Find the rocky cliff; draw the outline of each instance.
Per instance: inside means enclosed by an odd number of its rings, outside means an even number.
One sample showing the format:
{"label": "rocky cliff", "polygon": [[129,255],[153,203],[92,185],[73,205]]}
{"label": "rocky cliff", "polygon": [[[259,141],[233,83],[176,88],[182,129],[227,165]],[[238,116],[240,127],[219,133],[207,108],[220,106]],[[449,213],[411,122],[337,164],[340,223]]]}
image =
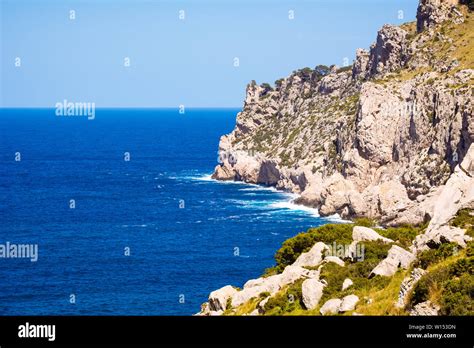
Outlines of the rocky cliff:
{"label": "rocky cliff", "polygon": [[277,264],[274,268],[267,270],[266,275],[246,282],[241,290],[228,285],[211,293],[208,302],[203,305],[199,315],[282,315],[286,314],[309,315],[345,314],[360,315],[407,315],[472,315],[474,311],[474,301],[472,297],[474,285],[474,179],[470,173],[474,168],[474,144],[472,144],[461,164],[457,165],[454,172],[442,187],[432,210],[433,216],[429,224],[414,227],[382,228],[361,226],[357,221],[353,224],[326,225],[300,234],[286,241],[275,257]]}
{"label": "rocky cliff", "polygon": [[275,256],[277,264],[262,277],[250,280],[240,289],[228,285],[211,293],[201,310],[200,315],[366,314],[371,315],[403,314],[420,315],[472,315],[474,311],[472,292],[474,288],[474,115],[474,14],[454,0],[420,0],[416,22],[397,27],[386,24],[378,33],[375,43],[368,50],[358,49],[352,66],[343,68],[319,66],[295,71],[289,77],[276,81],[274,85],[249,83],[243,110],[238,114],[235,130],[221,138],[219,149],[221,163],[216,167],[213,177],[220,180],[236,180],[273,186],[299,194],[298,203],[318,207],[321,215],[339,214],[346,218],[371,218],[380,226],[375,226],[363,219],[351,224],[327,225],[300,234],[286,241]]}
{"label": "rocky cliff", "polygon": [[253,81],[248,85],[244,107],[238,115],[235,130],[221,138],[219,149],[221,162],[216,168],[213,177],[220,180],[236,180],[273,186],[300,194],[299,203],[319,208],[321,215],[340,214],[343,218],[370,217],[390,226],[405,223],[418,223],[429,220],[433,214],[433,207],[440,193],[440,187],[444,185],[465,156],[474,138],[473,108],[474,54],[474,15],[454,1],[421,0],[417,14],[417,22],[399,26],[385,25],[379,31],[375,42],[368,51],[359,48],[352,66],[343,68],[318,66],[314,69],[305,68],[294,72],[288,77],[276,81],[274,87],[267,84],[258,85]]}

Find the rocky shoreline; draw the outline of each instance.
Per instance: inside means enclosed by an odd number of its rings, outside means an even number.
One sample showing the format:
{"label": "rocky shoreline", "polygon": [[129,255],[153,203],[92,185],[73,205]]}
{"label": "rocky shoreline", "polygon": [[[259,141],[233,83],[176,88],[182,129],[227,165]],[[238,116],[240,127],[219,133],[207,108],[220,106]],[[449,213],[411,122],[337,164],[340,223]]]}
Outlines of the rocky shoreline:
{"label": "rocky shoreline", "polygon": [[[416,21],[399,26],[384,25],[369,51],[358,49],[352,67],[320,66],[295,71],[289,77],[276,81],[274,85],[249,83],[243,110],[238,114],[235,130],[221,137],[219,146],[220,162],[212,176],[216,180],[234,180],[273,186],[299,195],[295,203],[317,208],[322,216],[337,214],[344,219],[356,220],[362,218],[376,221],[384,229],[374,229],[354,224],[340,229],[345,240],[336,233],[323,242],[325,230],[312,231],[287,241],[276,256],[291,255],[290,261],[279,262],[274,274],[248,281],[241,291],[229,285],[211,293],[208,302],[202,306],[201,315],[290,313],[333,314],[349,312],[357,316],[356,307],[370,314],[370,299],[361,299],[363,285],[375,291],[381,283],[398,290],[396,298],[389,301],[387,312],[418,315],[457,312],[448,308],[443,299],[416,297],[417,287],[432,270],[413,266],[432,263],[424,261],[447,246],[460,249],[471,263],[471,225],[452,225],[460,213],[474,216],[474,105],[474,14],[456,0],[420,0]],[[353,251],[361,243],[371,248],[371,259],[356,266]],[[348,253],[333,257],[327,254],[328,242],[349,242]],[[353,278],[330,280],[336,276],[324,270],[339,266],[338,272],[352,274]],[[455,255],[442,255],[435,267],[448,267],[443,262],[457,263]],[[288,304],[286,298],[297,294],[300,305]],[[448,287],[448,278],[438,285]],[[302,239],[307,243],[304,248],[299,244]],[[339,297],[326,298],[329,293]]]}
{"label": "rocky shoreline", "polygon": [[387,225],[416,224],[428,221],[432,216],[434,203],[439,199],[440,190],[465,156],[474,138],[474,98],[472,94],[474,71],[471,61],[465,63],[461,57],[456,57],[456,50],[446,53],[440,48],[454,43],[451,37],[440,32],[462,31],[468,18],[470,30],[472,21],[464,8],[453,7],[443,2],[437,7],[435,1],[421,1],[418,11],[418,21],[398,27],[386,25],[379,31],[376,41],[368,51],[359,49],[353,66],[344,68],[318,66],[314,70],[307,68],[295,72],[288,77],[277,81],[274,88],[267,84],[257,85],[254,81],[248,85],[244,108],[238,115],[235,130],[221,138],[219,148],[221,162],[216,168],[212,178],[220,180],[236,180],[272,186],[302,195],[296,203],[318,208],[322,216],[338,214],[343,218],[370,217]]}

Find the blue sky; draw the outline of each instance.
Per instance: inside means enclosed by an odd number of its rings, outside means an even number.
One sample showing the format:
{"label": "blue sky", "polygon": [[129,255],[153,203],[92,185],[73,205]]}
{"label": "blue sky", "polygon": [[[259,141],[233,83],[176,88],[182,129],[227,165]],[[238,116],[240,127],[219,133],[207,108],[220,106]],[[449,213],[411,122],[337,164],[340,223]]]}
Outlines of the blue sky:
{"label": "blue sky", "polygon": [[[184,1],[80,0],[0,0],[1,31],[0,72],[1,76],[0,107],[53,107],[57,101],[95,102],[97,107],[176,107],[181,104],[190,107],[238,107],[242,105],[247,83],[253,79],[260,83],[273,82],[299,68],[334,64],[343,65],[345,57],[352,63],[356,47],[368,48],[375,39],[377,30],[385,23],[398,24],[415,19],[417,0],[272,0],[190,0]],[[180,21],[179,10],[185,10],[185,19]],[[131,60],[129,67],[123,66],[127,57]],[[75,11],[75,20],[70,19],[70,10]],[[236,56],[239,60],[239,67],[233,66]],[[17,57],[21,59],[21,66],[15,66]],[[291,9],[295,19],[288,19]],[[403,11],[403,19],[399,19],[399,11]]]}

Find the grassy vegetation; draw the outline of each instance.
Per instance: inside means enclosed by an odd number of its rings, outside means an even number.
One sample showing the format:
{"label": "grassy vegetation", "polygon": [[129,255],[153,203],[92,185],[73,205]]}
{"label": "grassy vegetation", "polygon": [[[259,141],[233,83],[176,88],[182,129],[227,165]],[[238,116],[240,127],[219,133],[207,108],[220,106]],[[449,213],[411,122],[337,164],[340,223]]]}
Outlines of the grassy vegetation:
{"label": "grassy vegetation", "polygon": [[390,227],[386,229],[382,229],[376,228],[375,229],[379,234],[387,238],[389,238],[395,241],[397,245],[404,248],[408,248],[417,235],[422,233],[426,228],[426,224],[418,226],[404,225],[394,228],[395,227]]}
{"label": "grassy vegetation", "polygon": [[317,242],[331,243],[335,242],[339,244],[350,244],[352,237],[352,224],[330,224],[319,227],[310,229],[306,232],[303,232],[285,241],[282,246],[275,255],[275,259],[277,264],[275,267],[277,272],[281,272],[288,265],[292,264],[298,257],[301,253],[306,252]]}
{"label": "grassy vegetation", "polygon": [[[418,255],[416,266],[424,268],[427,271],[415,286],[409,297],[408,307],[412,307],[418,303],[429,300],[439,305],[441,315],[474,315],[474,242],[470,241],[467,245],[467,249],[460,249],[458,245],[454,243],[447,243],[441,244],[438,248],[425,251]],[[451,222],[451,225],[460,228],[465,229],[467,234],[473,236],[474,217],[472,209],[465,209],[459,211],[456,216]]]}
{"label": "grassy vegetation", "polygon": [[447,35],[453,39],[452,47],[455,49],[452,53],[452,56],[459,60],[460,63],[463,68],[474,68],[474,13],[468,13],[464,7],[463,11],[465,19],[464,23],[460,25],[454,25],[450,24],[447,30]]}
{"label": "grassy vegetation", "polygon": [[[346,262],[344,268],[334,263],[328,263],[323,266],[320,277],[327,282],[320,305],[330,298],[340,298],[349,294],[356,294],[360,299],[357,309],[358,313],[369,315],[383,315],[406,314],[408,310],[418,303],[429,300],[440,306],[442,315],[473,315],[474,281],[473,273],[474,263],[474,243],[469,241],[466,249],[462,249],[454,243],[445,243],[417,255],[417,260],[413,266],[424,268],[426,272],[409,295],[407,308],[398,310],[394,305],[398,297],[401,282],[412,270],[400,270],[392,277],[368,277],[370,272],[386,255],[391,246],[380,242],[364,242],[365,260],[358,262]],[[384,85],[393,80],[406,81],[426,73],[434,71],[432,67],[442,62],[448,64],[456,59],[459,65],[447,72],[434,73],[425,82],[425,86],[433,85],[439,76],[446,74],[453,74],[462,69],[470,68],[474,70],[474,13],[468,13],[466,6],[461,8],[466,22],[458,25],[448,21],[440,26],[436,33],[424,46],[429,52],[420,50],[420,54],[428,54],[431,67],[421,67],[414,70],[402,69],[372,82]],[[353,224],[329,224],[303,232],[285,241],[275,255],[276,265],[266,270],[264,277],[280,273],[317,242],[328,244],[349,245],[352,241],[352,230],[355,224],[374,228],[380,235],[392,239],[395,244],[407,249],[412,243],[415,237],[426,229],[426,225],[418,226],[400,226],[396,228],[377,228],[375,222],[369,219],[359,219]],[[254,138],[258,150],[264,152],[271,146],[277,146],[284,149],[279,155],[282,166],[290,166],[293,158],[302,157],[303,150],[293,146],[302,129],[294,127],[288,120],[276,127],[263,129]],[[319,307],[311,311],[306,311],[302,303],[301,286],[302,278],[280,291],[269,300],[265,306],[265,315],[319,314]],[[311,116],[314,124],[319,113],[337,115],[341,113],[350,114],[356,113],[360,95],[354,95],[341,100],[333,97],[330,102]],[[466,229],[468,235],[474,238],[474,215],[472,210],[461,210],[451,222],[452,226]],[[294,72],[304,80],[314,78],[315,73],[319,79],[328,73],[329,67],[321,66],[314,70],[307,68]],[[264,293],[231,311],[236,314],[249,313],[255,309],[258,303],[270,294]],[[417,39],[416,23],[410,22],[400,26],[408,32],[407,40],[412,41]],[[337,153],[334,146],[329,148],[328,155],[331,164],[337,163]],[[349,277],[354,283],[349,289],[342,291],[342,282]],[[474,81],[465,84],[448,86],[453,91],[471,86]],[[439,173],[443,175],[445,170],[449,171],[449,167],[440,167]],[[276,89],[281,86],[283,80],[275,81]],[[339,72],[348,70],[352,67],[344,67]],[[313,174],[320,168],[313,166]],[[367,302],[363,298],[371,298],[372,302]],[[287,114],[285,119],[292,119]]]}
{"label": "grassy vegetation", "polygon": [[[400,285],[407,271],[401,269],[393,278],[376,276],[369,279],[369,275],[372,270],[380,261],[386,257],[391,245],[377,241],[363,242],[364,250],[364,259],[360,261],[348,262],[342,267],[334,263],[327,263],[322,268],[320,278],[325,280],[327,284],[323,291],[323,295],[320,301],[321,306],[327,299],[338,298],[351,294],[357,295],[361,300],[361,304],[357,310],[359,313],[376,315],[393,314],[399,314],[404,312],[394,307],[397,298]],[[283,271],[286,266],[292,264],[302,253],[307,251],[317,242],[322,242],[329,245],[349,245],[352,241],[352,230],[355,224],[328,224],[316,228],[312,228],[285,241],[275,256],[276,266],[266,270],[265,276],[277,274]],[[305,311],[301,296],[301,279],[281,291],[267,302],[265,309],[267,315],[319,315],[319,307],[311,311]],[[407,247],[417,235],[423,231],[426,226],[403,226],[398,228],[376,229],[380,234],[395,241],[400,245]],[[372,227],[376,224],[373,220],[364,218],[356,221],[356,225]],[[342,292],[342,283],[347,277],[353,281],[353,285]],[[365,303],[364,297],[373,299],[373,303]]]}
{"label": "grassy vegetation", "polygon": [[408,306],[412,308],[415,304],[429,300],[440,305],[440,315],[474,315],[474,257],[466,255],[466,250],[463,250],[456,255],[451,256],[439,262],[428,267],[427,272],[417,283],[414,288],[409,297]]}
{"label": "grassy vegetation", "polygon": [[434,249],[430,249],[422,252],[418,256],[415,266],[423,269],[427,269],[430,265],[436,264],[444,260],[450,256],[455,255],[459,250],[459,246],[455,243],[444,243],[446,244],[441,244],[438,248]]}
{"label": "grassy vegetation", "polygon": [[471,209],[463,209],[458,212],[456,216],[450,223],[452,226],[464,229],[466,230],[466,234],[472,237],[474,237],[474,211]]}
{"label": "grassy vegetation", "polygon": [[226,312],[224,312],[224,315],[241,315],[248,314],[255,310],[258,304],[261,300],[261,298],[257,298],[255,297],[237,307],[235,310],[226,310]]}
{"label": "grassy vegetation", "polygon": [[352,65],[348,65],[343,67],[342,67],[337,70],[336,72],[339,73],[349,71],[351,71],[353,66]]}
{"label": "grassy vegetation", "polygon": [[[330,298],[341,298],[350,294],[356,294],[360,299],[356,309],[357,313],[368,315],[406,315],[415,304],[428,300],[438,304],[442,315],[473,315],[474,281],[473,273],[474,267],[474,243],[469,241],[467,249],[460,249],[455,243],[445,243],[436,248],[420,253],[413,267],[421,267],[427,271],[409,295],[406,308],[395,308],[401,283],[412,269],[401,269],[392,277],[375,276],[369,279],[369,274],[376,265],[386,257],[391,245],[376,241],[364,242],[364,259],[357,261],[346,260],[344,267],[332,262],[324,264],[321,269],[320,279],[327,282],[318,307],[312,310],[306,310],[302,301],[301,285],[304,279],[299,280],[285,287],[269,299],[264,308],[266,315],[319,315],[319,309]],[[318,241],[329,245],[336,244],[349,245],[352,241],[352,230],[355,224],[351,224],[330,224],[311,229],[285,241],[275,256],[276,266],[266,270],[266,276],[280,273],[288,265],[292,264],[300,254],[307,251]],[[424,231],[427,226],[402,226],[395,228],[375,228],[376,222],[365,218],[356,220],[356,225],[372,227],[380,234],[395,241],[394,243],[407,249],[416,236]],[[472,228],[474,221],[470,210],[461,210],[451,223],[460,228]],[[233,314],[249,313],[255,309],[259,301],[267,297],[270,293],[264,293],[238,308]],[[342,284],[347,277],[354,283],[347,289],[342,291]],[[347,312],[343,314],[351,316],[352,312]]]}
{"label": "grassy vegetation", "polygon": [[287,287],[268,300],[264,307],[266,315],[280,315],[293,312],[296,310],[301,310],[305,308],[302,301],[302,285],[303,279],[300,279]]}
{"label": "grassy vegetation", "polygon": [[357,312],[366,315],[402,315],[406,314],[404,310],[395,307],[394,305],[398,299],[399,292],[401,283],[408,273],[407,270],[400,269],[395,275],[390,278],[382,278],[383,282],[377,287],[371,287],[363,288],[359,291],[357,293],[360,298],[370,298],[372,302],[361,302],[357,309]]}

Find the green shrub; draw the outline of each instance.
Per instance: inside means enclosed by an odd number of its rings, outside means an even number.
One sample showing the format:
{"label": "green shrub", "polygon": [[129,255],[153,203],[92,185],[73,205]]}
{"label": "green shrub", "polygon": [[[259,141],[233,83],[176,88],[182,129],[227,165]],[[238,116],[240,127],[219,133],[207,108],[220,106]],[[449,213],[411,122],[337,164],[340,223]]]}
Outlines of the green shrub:
{"label": "green shrub", "polygon": [[365,217],[361,217],[363,218],[357,218],[354,220],[354,224],[357,226],[370,227],[368,228],[375,226],[376,224],[376,222],[372,219]]}
{"label": "green shrub", "polygon": [[465,229],[467,234],[472,237],[474,237],[474,215],[470,215],[474,213],[473,209],[463,209],[459,211],[458,212],[453,220],[451,220],[451,225],[460,228]]}
{"label": "green shrub", "polygon": [[458,252],[459,246],[455,243],[445,243],[440,245],[437,249],[430,249],[422,252],[418,255],[418,259],[415,265],[416,267],[420,267],[424,269],[428,268],[431,265],[437,263]]}
{"label": "green shrub", "polygon": [[[321,271],[320,278],[326,280],[327,284],[323,291],[323,296],[320,302],[322,303],[331,298],[339,298],[347,295],[359,289],[370,288],[377,290],[381,289],[387,285],[390,281],[390,277],[383,277],[379,276],[369,279],[369,274],[378,263],[387,256],[389,246],[380,241],[372,241],[370,242],[364,242],[364,260],[350,263],[343,267],[331,262],[323,266]],[[342,292],[342,286],[343,282],[346,278],[350,278],[353,282],[352,286]]]}
{"label": "green shrub", "polygon": [[352,65],[348,65],[343,67],[342,67],[337,70],[336,72],[339,73],[352,70]]}
{"label": "green shrub", "polygon": [[373,260],[375,261],[379,261],[383,259],[388,255],[388,251],[391,247],[391,245],[390,245],[378,240],[379,241],[369,241],[361,242],[364,247],[364,261],[369,261]]}
{"label": "green shrub", "polygon": [[466,253],[467,257],[471,257],[474,256],[474,242],[472,241],[471,241],[467,243]]}
{"label": "green shrub", "polygon": [[267,83],[263,83],[262,82],[261,87],[265,89],[264,90],[268,91],[272,91],[274,89],[270,86],[271,85]]}
{"label": "green shrub", "polygon": [[319,302],[322,303],[331,298],[340,297],[342,292],[341,290],[343,282],[349,275],[349,271],[347,267],[342,267],[336,264],[331,262],[323,266],[320,275],[320,279],[324,279],[327,283],[327,286],[325,286],[323,292],[323,296]]}
{"label": "green shrub", "polygon": [[265,278],[274,275],[278,274],[278,267],[276,266],[272,267],[270,267],[265,269],[264,274],[262,276]]}
{"label": "green shrub", "polygon": [[277,89],[281,88],[281,86],[284,80],[283,78],[276,80],[275,83],[275,88]]}
{"label": "green shrub", "polygon": [[456,276],[460,276],[466,273],[472,275],[474,272],[474,258],[462,258],[450,266],[449,270],[451,275]]}
{"label": "green shrub", "polygon": [[263,292],[259,294],[259,298],[263,299],[271,295],[271,293],[267,291]]}
{"label": "green shrub", "polygon": [[474,0],[461,0],[460,3],[463,4],[467,5],[470,11],[474,11]]}
{"label": "green shrub", "polygon": [[441,309],[439,314],[444,315],[473,315],[474,313],[473,303],[474,293],[474,278],[471,274],[465,273],[461,276],[447,281],[444,287],[440,300]]}
{"label": "green shrub", "polygon": [[423,275],[420,279],[415,285],[409,297],[408,303],[413,306],[421,302],[427,301],[429,299],[430,289],[434,288],[438,286],[448,280],[449,280],[450,276],[449,267],[444,267],[436,270]]}
{"label": "green shrub", "polygon": [[277,263],[277,267],[280,272],[288,265],[292,264],[297,258],[300,254],[309,250],[313,246],[315,242],[314,235],[310,233],[300,233],[294,237],[289,239],[284,242],[281,248],[277,251],[275,255],[275,259]]}
{"label": "green shrub", "polygon": [[405,225],[397,227],[390,227],[386,229],[375,229],[379,234],[387,238],[389,238],[397,242],[400,246],[404,248],[408,248],[412,243],[416,236],[424,231],[426,227],[425,225],[417,226]]}
{"label": "green shrub", "polygon": [[421,278],[415,285],[409,297],[408,304],[412,306],[430,299],[430,295],[434,292],[439,293],[440,315],[473,315],[474,283],[474,258],[469,258],[461,258],[447,265],[443,265],[430,272],[425,274]]}
{"label": "green shrub", "polygon": [[317,65],[314,70],[316,75],[318,76],[318,79],[323,77],[330,73],[330,67],[329,67],[325,65]]}
{"label": "green shrub", "polygon": [[275,257],[278,272],[280,272],[288,265],[292,264],[303,252],[307,252],[316,242],[322,242],[326,244],[333,244],[334,242],[338,244],[350,244],[352,240],[352,232],[353,224],[329,224],[314,228],[310,228],[307,232],[303,232],[285,241],[280,249],[276,252]]}
{"label": "green shrub", "polygon": [[316,242],[322,242],[326,244],[333,244],[334,242],[338,244],[350,244],[352,241],[352,230],[354,226],[353,224],[328,224],[315,228],[311,229],[307,232],[314,235]]}
{"label": "green shrub", "polygon": [[286,291],[285,290],[278,293],[274,296],[270,298],[267,302],[264,307],[265,313],[267,315],[280,315],[286,313],[291,312],[295,310],[304,308],[302,301],[302,291],[301,287],[302,285],[303,279],[299,279],[288,287]]}

